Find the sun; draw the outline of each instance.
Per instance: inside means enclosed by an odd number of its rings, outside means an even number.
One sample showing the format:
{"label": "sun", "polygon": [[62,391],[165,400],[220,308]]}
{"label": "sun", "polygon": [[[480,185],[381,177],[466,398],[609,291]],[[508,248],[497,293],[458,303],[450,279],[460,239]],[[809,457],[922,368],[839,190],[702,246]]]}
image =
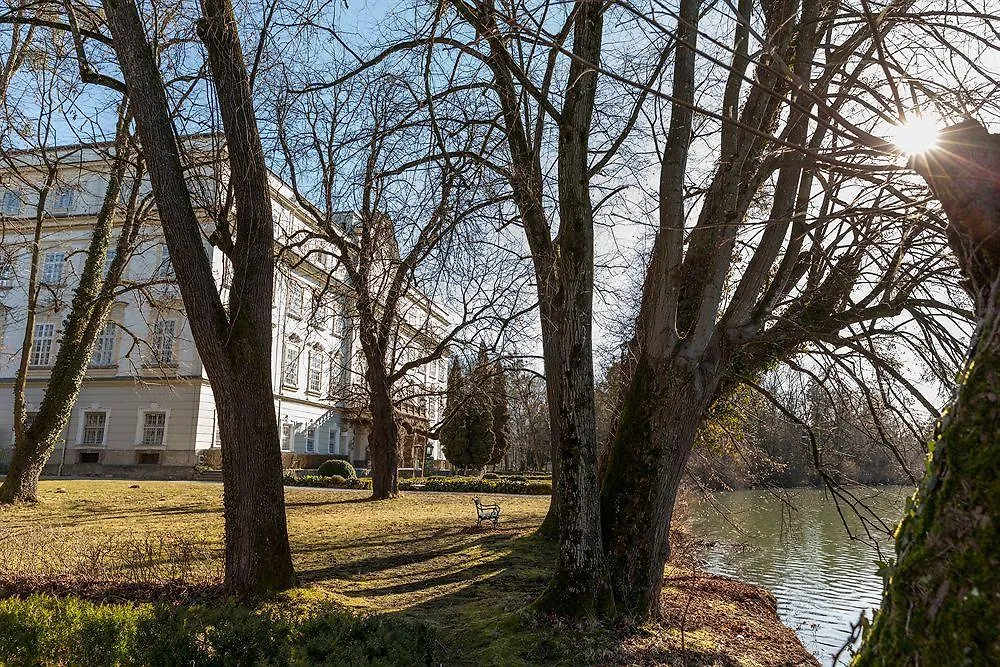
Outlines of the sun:
{"label": "sun", "polygon": [[937,145],[939,132],[936,122],[931,118],[924,116],[912,116],[907,120],[892,126],[889,133],[891,142],[903,153],[907,155],[917,155],[932,149]]}

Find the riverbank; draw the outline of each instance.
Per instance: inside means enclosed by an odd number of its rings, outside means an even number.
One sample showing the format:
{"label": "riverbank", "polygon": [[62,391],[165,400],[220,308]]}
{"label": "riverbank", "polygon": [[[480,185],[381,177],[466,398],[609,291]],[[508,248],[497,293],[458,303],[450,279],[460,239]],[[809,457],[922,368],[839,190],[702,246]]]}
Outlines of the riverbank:
{"label": "riverbank", "polygon": [[[663,593],[666,612],[663,622],[636,627],[565,627],[544,618],[527,618],[520,612],[545,589],[554,546],[532,535],[547,510],[548,498],[534,496],[496,496],[505,514],[499,530],[476,530],[474,508],[468,495],[427,492],[409,494],[396,501],[368,502],[363,492],[287,489],[288,526],[302,589],[293,595],[359,615],[378,614],[388,628],[407,627],[406,633],[383,632],[377,636],[388,642],[408,641],[415,623],[430,632],[433,661],[448,664],[573,664],[812,665],[817,663],[776,615],[773,598],[764,591],[726,578],[703,574],[676,560],[668,570]],[[155,482],[65,481],[42,483],[42,504],[0,509],[0,597],[21,597],[35,589],[58,595],[81,594],[102,604],[113,600],[133,609],[135,598],[158,603],[188,596],[188,605],[213,609],[222,570],[221,488],[217,485]],[[24,621],[28,616],[11,607],[8,620]],[[140,619],[154,612],[145,608],[126,617]]]}

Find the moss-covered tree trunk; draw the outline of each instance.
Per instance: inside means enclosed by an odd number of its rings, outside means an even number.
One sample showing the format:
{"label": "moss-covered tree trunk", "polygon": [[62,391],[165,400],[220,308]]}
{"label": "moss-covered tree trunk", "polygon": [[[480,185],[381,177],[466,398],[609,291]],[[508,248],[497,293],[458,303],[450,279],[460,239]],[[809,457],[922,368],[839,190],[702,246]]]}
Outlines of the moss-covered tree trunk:
{"label": "moss-covered tree trunk", "polygon": [[660,598],[665,563],[669,556],[669,534],[672,512],[688,458],[709,400],[690,375],[665,360],[658,363],[641,354],[622,405],[622,411],[601,491],[601,515],[604,545],[618,613],[629,618],[659,618]]}
{"label": "moss-covered tree trunk", "polygon": [[897,531],[895,560],[885,569],[886,583],[882,604],[854,662],[855,666],[912,665],[1000,665],[1000,418],[1000,291],[996,288],[1000,270],[1000,136],[990,135],[978,123],[965,123],[944,132],[938,147],[913,164],[941,201],[949,218],[948,237],[965,273],[979,319],[975,344],[960,391],[938,426],[924,480],[906,508],[905,516]]}
{"label": "moss-covered tree trunk", "polygon": [[[0,488],[0,503],[37,501],[38,482],[43,469],[67,423],[85,377],[95,341],[105,324],[113,302],[113,288],[119,281],[121,274],[134,245],[134,217],[127,216],[120,235],[115,261],[104,278],[104,266],[115,216],[115,211],[129,153],[127,132],[122,124],[119,129],[119,136],[108,188],[92,234],[82,275],[65,322],[59,348],[37,415],[28,428],[16,429],[15,448],[6,478]],[[15,417],[24,413],[23,384],[25,377],[22,370],[18,377],[20,401]],[[26,361],[30,353],[30,331],[26,331],[25,340],[29,342],[22,350],[22,368],[26,370]],[[32,276],[29,280],[29,290],[34,289],[38,258],[33,258]],[[39,205],[39,224],[44,206],[44,196]],[[34,322],[30,316],[25,325],[30,329]],[[29,311],[34,311],[34,305],[29,303]]]}

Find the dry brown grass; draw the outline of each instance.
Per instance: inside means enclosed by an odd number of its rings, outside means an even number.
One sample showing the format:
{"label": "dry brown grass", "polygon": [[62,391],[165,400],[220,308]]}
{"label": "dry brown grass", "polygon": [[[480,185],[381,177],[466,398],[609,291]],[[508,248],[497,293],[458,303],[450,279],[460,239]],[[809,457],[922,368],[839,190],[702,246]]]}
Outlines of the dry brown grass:
{"label": "dry brown grass", "polygon": [[[804,664],[808,657],[790,631],[749,592],[757,589],[731,586],[714,577],[668,580],[664,596],[673,609],[687,608],[683,618],[668,616],[668,624],[631,628],[579,628],[553,625],[548,619],[530,619],[519,613],[545,588],[553,555],[551,545],[532,536],[548,507],[547,496],[496,496],[504,511],[500,530],[476,530],[472,495],[420,492],[393,501],[369,502],[365,492],[288,488],[286,494],[289,530],[296,568],[304,585],[357,609],[415,616],[435,626],[441,638],[440,659],[447,664],[620,664],[757,665]],[[42,482],[40,505],[0,509],[0,580],[61,579],[79,587],[102,580],[137,586],[160,579],[209,586],[219,582],[222,562],[221,486],[213,484],[149,482],[88,481]],[[732,631],[752,623],[755,631],[735,640]]]}

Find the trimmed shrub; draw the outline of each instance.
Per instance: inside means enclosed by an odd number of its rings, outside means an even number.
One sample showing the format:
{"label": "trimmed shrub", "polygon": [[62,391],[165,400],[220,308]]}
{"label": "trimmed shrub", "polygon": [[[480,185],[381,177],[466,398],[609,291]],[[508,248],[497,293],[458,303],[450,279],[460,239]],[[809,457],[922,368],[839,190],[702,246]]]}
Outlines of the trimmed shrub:
{"label": "trimmed shrub", "polygon": [[340,475],[330,475],[329,478],[331,485],[342,485],[347,481],[346,478]]}
{"label": "trimmed shrub", "polygon": [[212,449],[203,450],[199,455],[201,463],[199,464],[207,468],[213,470],[221,470],[222,466],[222,457],[221,448],[210,448]]}
{"label": "trimmed shrub", "polygon": [[501,478],[499,474],[491,472],[487,472],[482,475],[482,479],[487,480],[498,480]]}
{"label": "trimmed shrub", "polygon": [[13,666],[44,665],[216,665],[268,664],[273,665],[432,665],[432,634],[428,627],[420,622],[381,616],[359,616],[328,600],[310,601],[308,593],[299,590],[253,609],[232,603],[207,606],[132,604],[96,604],[73,598],[62,599],[46,596],[0,600],[0,664]]}
{"label": "trimmed shrub", "polygon": [[331,459],[322,463],[317,470],[317,474],[324,477],[339,476],[343,478],[350,479],[357,478],[357,474],[355,469],[351,463],[340,459]]}

